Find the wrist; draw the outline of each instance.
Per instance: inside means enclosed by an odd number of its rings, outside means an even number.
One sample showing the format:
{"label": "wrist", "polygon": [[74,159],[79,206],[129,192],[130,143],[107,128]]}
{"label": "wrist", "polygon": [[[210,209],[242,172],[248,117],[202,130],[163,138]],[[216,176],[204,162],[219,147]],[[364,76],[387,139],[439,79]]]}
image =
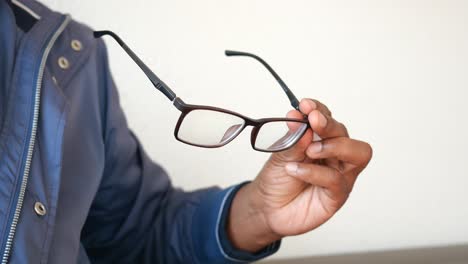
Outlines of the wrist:
{"label": "wrist", "polygon": [[235,195],[230,210],[227,225],[227,234],[233,246],[241,250],[252,252],[256,252],[281,238],[281,236],[275,233],[270,227],[264,209],[262,200],[257,188],[255,188],[255,181],[242,187]]}

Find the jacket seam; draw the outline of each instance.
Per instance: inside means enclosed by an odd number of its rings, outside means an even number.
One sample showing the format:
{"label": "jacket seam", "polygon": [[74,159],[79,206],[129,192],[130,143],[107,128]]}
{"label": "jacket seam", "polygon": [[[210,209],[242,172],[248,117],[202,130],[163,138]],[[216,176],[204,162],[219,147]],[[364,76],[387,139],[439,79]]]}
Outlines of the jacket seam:
{"label": "jacket seam", "polygon": [[[48,218],[47,225],[45,235],[46,239],[44,241],[41,252],[42,252],[41,263],[47,263],[50,255],[50,247],[46,253],[44,249],[48,245],[46,244],[50,244],[53,239],[53,235],[54,229],[48,227],[52,226],[52,223],[55,223],[57,215],[58,206],[60,190],[60,180],[57,184],[57,189],[58,187],[55,208],[53,218],[50,214],[49,220]],[[65,103],[62,109],[62,113],[60,117],[60,120],[57,125],[56,132],[60,126],[64,126],[65,130],[65,117],[67,113],[67,104]],[[61,164],[63,155],[63,151],[61,151],[61,155],[59,164],[60,164],[59,173],[61,177],[61,170],[62,166]],[[49,201],[52,201],[52,197],[50,197],[50,192],[47,192]],[[59,138],[55,137],[57,142]],[[61,144],[61,148],[63,149],[63,144]],[[61,139],[63,140],[64,135]],[[52,207],[49,209],[52,210]]]}

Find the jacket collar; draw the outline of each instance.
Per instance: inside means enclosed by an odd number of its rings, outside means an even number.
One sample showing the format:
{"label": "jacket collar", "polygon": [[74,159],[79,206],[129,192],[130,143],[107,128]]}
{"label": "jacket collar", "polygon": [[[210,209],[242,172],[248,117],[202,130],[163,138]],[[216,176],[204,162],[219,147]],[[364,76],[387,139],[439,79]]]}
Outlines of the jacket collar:
{"label": "jacket collar", "polygon": [[20,0],[9,0],[7,1],[11,8],[14,14],[17,26],[22,30],[27,33],[36,23],[41,17],[38,13],[31,8],[30,9],[29,5],[24,3]]}

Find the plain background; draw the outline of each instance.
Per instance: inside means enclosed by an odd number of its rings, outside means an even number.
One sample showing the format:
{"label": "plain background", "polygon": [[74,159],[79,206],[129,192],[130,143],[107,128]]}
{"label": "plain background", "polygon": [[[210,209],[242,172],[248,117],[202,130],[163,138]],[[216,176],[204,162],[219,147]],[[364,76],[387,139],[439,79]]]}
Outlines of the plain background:
{"label": "plain background", "polygon": [[[287,99],[273,78],[256,62],[247,58],[228,58],[223,55],[224,48],[252,52],[261,56],[273,66],[298,97],[313,97],[325,102],[332,110],[336,118],[347,125],[352,137],[370,142],[374,149],[374,158],[366,171],[361,175],[347,204],[325,225],[305,235],[284,239],[282,249],[275,257],[305,256],[464,243],[468,242],[467,171],[468,127],[467,123],[468,49],[468,1],[407,1],[347,1],[200,0],[196,1],[118,0],[109,1],[45,0],[46,5],[67,13],[96,29],[111,29],[118,33],[175,92],[188,103],[213,105],[231,109],[253,117],[283,116],[290,108]],[[269,155],[251,150],[248,131],[223,149],[201,149],[182,144],[173,138],[173,129],[179,113],[164,96],[153,88],[148,80],[115,43],[107,40],[112,70],[121,95],[121,101],[131,127],[139,137],[151,157],[166,168],[176,185],[188,190],[211,185],[227,186],[254,178]]]}

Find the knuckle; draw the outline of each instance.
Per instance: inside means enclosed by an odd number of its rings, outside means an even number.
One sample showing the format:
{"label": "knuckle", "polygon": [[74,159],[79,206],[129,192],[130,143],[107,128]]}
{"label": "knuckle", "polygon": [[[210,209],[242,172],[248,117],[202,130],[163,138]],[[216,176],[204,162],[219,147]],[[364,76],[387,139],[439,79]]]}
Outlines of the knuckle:
{"label": "knuckle", "polygon": [[328,177],[329,177],[329,181],[331,186],[336,188],[336,187],[340,188],[342,185],[342,179],[340,174],[335,170],[330,170]]}
{"label": "knuckle", "polygon": [[344,151],[350,149],[351,147],[348,138],[344,137],[336,137],[338,138],[328,139],[324,141],[323,148],[327,150],[335,155],[339,156],[343,154]]}
{"label": "knuckle", "polygon": [[353,187],[352,188],[352,184],[350,184],[347,180],[343,180],[341,186],[341,190],[344,196],[346,197],[350,194]]}
{"label": "knuckle", "polygon": [[327,123],[325,129],[327,133],[329,133],[335,137],[342,137],[340,136],[349,137],[348,132],[346,126],[335,119],[333,117],[326,115]]}
{"label": "knuckle", "polygon": [[342,150],[341,154],[346,156],[353,155],[353,156],[358,155],[358,153],[359,149],[357,148],[356,147],[353,140],[348,138],[349,137],[342,137],[341,139],[343,148],[342,146],[341,150]]}
{"label": "knuckle", "polygon": [[330,118],[332,117],[332,113],[325,107],[324,107],[319,110],[326,116]]}
{"label": "knuckle", "polygon": [[350,183],[349,182],[346,186],[347,188],[347,192],[348,196],[352,193],[354,186],[354,184]]}
{"label": "knuckle", "polygon": [[328,107],[323,103],[321,101],[314,99],[310,99],[316,103],[318,109],[323,113],[327,115],[332,116],[332,114]]}
{"label": "knuckle", "polygon": [[340,131],[341,129],[341,133],[347,137],[348,137],[348,134],[349,136],[347,128],[343,123],[336,121],[337,126],[339,129]]}
{"label": "knuckle", "polygon": [[364,142],[363,154],[365,165],[367,165],[372,158],[373,154],[373,150],[370,144],[366,142]]}

